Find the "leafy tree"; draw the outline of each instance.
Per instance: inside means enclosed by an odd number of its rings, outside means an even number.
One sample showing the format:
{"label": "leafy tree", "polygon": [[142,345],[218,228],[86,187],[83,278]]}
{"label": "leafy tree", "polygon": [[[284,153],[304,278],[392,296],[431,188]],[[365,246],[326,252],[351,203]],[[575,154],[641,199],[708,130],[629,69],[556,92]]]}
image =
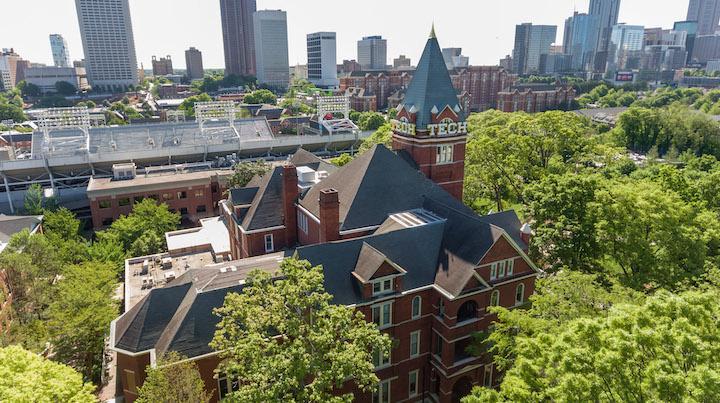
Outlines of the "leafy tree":
{"label": "leafy tree", "polygon": [[18,346],[0,348],[0,401],[13,402],[67,402],[80,403],[98,401],[93,394],[93,385],[83,382],[81,375],[68,366],[50,361]]}
{"label": "leafy tree", "polygon": [[339,156],[330,160],[333,164],[340,167],[345,165],[352,161],[353,159],[354,158],[349,155],[350,154],[344,153]]}
{"label": "leafy tree", "polygon": [[262,160],[256,161],[246,161],[237,163],[233,168],[233,174],[227,179],[227,185],[229,189],[241,188],[246,186],[255,176],[262,176],[266,174],[270,171],[271,167],[269,164]]}
{"label": "leafy tree", "polygon": [[362,112],[358,118],[357,123],[360,129],[366,131],[377,130],[386,123],[385,117],[381,114],[376,112]]}
{"label": "leafy tree", "polygon": [[397,115],[398,112],[396,108],[389,108],[387,114],[388,119],[393,120],[391,119],[396,119]]}
{"label": "leafy tree", "polygon": [[24,79],[17,84],[16,88],[20,90],[22,97],[38,97],[42,94],[41,89],[36,85],[31,83],[27,83]]}
{"label": "leafy tree", "polygon": [[136,401],[140,403],[163,403],[186,402],[206,403],[210,401],[210,394],[206,392],[204,383],[200,376],[197,364],[193,361],[183,361],[184,357],[174,351],[160,357],[154,367],[148,366],[146,371],[147,376],[142,386],[138,391],[138,397]]}
{"label": "leafy tree", "polygon": [[202,93],[200,94],[191,96],[185,99],[178,108],[180,110],[185,111],[187,115],[191,117],[195,115],[195,111],[194,107],[197,102],[208,102],[213,100],[207,93]]}
{"label": "leafy tree", "polygon": [[98,383],[102,368],[105,337],[109,330],[110,323],[118,314],[117,303],[112,299],[117,283],[115,271],[108,265],[96,263],[88,263],[78,266],[73,266],[64,271],[63,277],[58,283],[54,299],[48,310],[48,326],[55,355],[55,359],[68,364],[83,374],[84,379]]}
{"label": "leafy tree", "polygon": [[244,401],[351,402],[352,394],[338,395],[334,393],[350,378],[361,390],[370,390],[378,381],[372,362],[372,349],[388,354],[392,343],[389,337],[381,334],[373,324],[366,322],[363,314],[348,307],[330,304],[332,297],[324,291],[322,267],[313,267],[306,261],[287,259],[281,263],[280,278],[273,280],[270,274],[258,270],[251,273],[241,294],[228,294],[224,306],[215,310],[221,319],[211,346],[221,353],[223,360],[218,369],[232,378],[240,378],[239,391],[232,393],[232,400]]}
{"label": "leafy tree", "polygon": [[604,256],[598,240],[596,229],[599,219],[595,203],[596,193],[602,186],[599,180],[593,176],[572,174],[562,175],[551,175],[528,187],[527,192],[528,214],[536,224],[535,233],[532,244],[533,258],[556,271],[564,267],[589,272],[594,270],[599,259]]}
{"label": "leafy tree", "polygon": [[105,263],[113,267],[115,272],[120,276],[123,274],[124,268],[124,263],[127,253],[118,237],[104,232],[100,239],[96,240],[88,249],[88,254],[91,261]]}
{"label": "leafy tree", "polygon": [[43,202],[44,196],[42,187],[38,184],[32,184],[28,189],[25,194],[23,206],[26,213],[32,215],[39,215],[43,214],[44,209]]}
{"label": "leafy tree", "polygon": [[389,148],[392,146],[392,129],[389,124],[385,124],[379,128],[371,135],[365,139],[363,141],[359,148],[360,153],[364,152],[370,149],[374,146],[378,144],[382,144]]}
{"label": "leafy tree", "polygon": [[0,120],[12,120],[16,122],[23,122],[27,120],[22,108],[22,104],[18,105],[14,103],[7,99],[4,95],[0,94]]}
{"label": "leafy tree", "polygon": [[715,292],[688,292],[678,295],[663,291],[648,299],[642,304],[621,304],[610,308],[606,315],[572,320],[561,327],[517,338],[515,365],[506,372],[498,392],[476,387],[463,401],[469,403],[492,401],[686,401],[707,402],[715,400],[720,393],[720,366],[716,359],[720,349],[720,307]]}
{"label": "leafy tree", "polygon": [[[155,250],[153,253],[161,252],[166,246],[164,243],[164,233],[176,230],[180,222],[180,215],[169,211],[168,207],[165,203],[159,204],[151,199],[146,199],[133,205],[133,210],[128,216],[124,216],[114,222],[106,232],[97,234],[99,242],[119,242],[123,249],[132,252],[134,246],[140,248],[142,243],[135,244],[136,240],[143,239],[143,242],[152,242],[152,246],[160,247],[162,250]],[[156,240],[158,239],[162,240],[159,246]],[[154,235],[144,235],[148,232]]]}
{"label": "leafy tree", "polygon": [[64,241],[75,240],[80,239],[80,222],[71,211],[63,207],[58,210],[46,212],[43,221],[43,229],[45,234],[49,237],[57,238]]}
{"label": "leafy tree", "polygon": [[277,101],[277,96],[269,90],[265,89],[261,89],[252,92],[245,95],[244,102],[248,104],[267,104],[276,105]]}
{"label": "leafy tree", "polygon": [[55,89],[57,93],[61,95],[66,96],[74,95],[77,91],[76,87],[72,85],[72,84],[66,81],[59,81],[55,83]]}

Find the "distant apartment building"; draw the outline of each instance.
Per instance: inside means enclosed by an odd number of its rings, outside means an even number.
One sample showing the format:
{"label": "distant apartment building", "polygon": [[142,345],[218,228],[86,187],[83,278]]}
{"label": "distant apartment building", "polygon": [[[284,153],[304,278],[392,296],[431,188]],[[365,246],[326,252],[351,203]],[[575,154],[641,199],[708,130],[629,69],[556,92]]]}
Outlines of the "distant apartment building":
{"label": "distant apartment building", "polygon": [[307,35],[308,80],[319,88],[337,88],[339,84],[337,73],[337,65],[336,32],[315,32]]}
{"label": "distant apartment building", "polygon": [[307,80],[308,78],[308,65],[303,65],[297,64],[297,65],[289,67],[290,76],[291,80],[297,80],[302,79]]}
{"label": "distant apartment building", "polygon": [[130,87],[138,84],[137,62],[131,18],[128,0],[75,0],[83,47],[88,78],[91,86],[102,91],[115,92],[125,91]]}
{"label": "distant apartment building", "polygon": [[62,35],[58,34],[50,34],[49,37],[53,59],[54,67],[71,67],[70,59],[67,42]]}
{"label": "distant apartment building", "polygon": [[361,65],[363,70],[384,70],[387,66],[387,40],[382,38],[382,36],[368,36],[357,42],[358,56],[357,62]]}
{"label": "distant apartment building", "polygon": [[406,57],[406,55],[401,55],[397,58],[393,59],[393,69],[397,69],[410,68],[412,67],[411,60],[410,58]]}
{"label": "distant apartment building", "polygon": [[695,21],[698,23],[697,30],[697,35],[712,35],[719,31],[720,31],[720,0],[690,0],[689,3],[686,21]]}
{"label": "distant apartment building", "polygon": [[338,65],[338,72],[346,74],[350,73],[363,70],[359,63],[355,60],[343,60],[342,64]]}
{"label": "distant apartment building", "polygon": [[550,48],[556,39],[557,27],[549,25],[534,25],[530,23],[525,23],[516,26],[515,41],[513,52],[513,72],[520,75],[537,74],[542,73],[540,66],[542,56],[550,53]]}
{"label": "distant apartment building", "polygon": [[600,72],[605,72],[608,57],[609,47],[613,28],[618,22],[620,4],[620,0],[591,0],[589,6],[589,10],[588,14],[597,17],[600,29],[594,57],[595,71]]}
{"label": "distant apartment building", "polygon": [[59,82],[66,82],[72,85],[78,91],[88,90],[90,88],[85,70],[85,68],[46,66],[29,67],[25,72],[25,79],[27,83],[35,85],[39,87],[42,93],[51,93],[56,92],[56,84]]}
{"label": "distant apartment building", "polygon": [[514,112],[523,111],[529,113],[536,113],[551,110],[566,110],[571,108],[576,96],[576,93],[572,86],[553,85],[541,84],[524,84],[522,85],[512,86],[509,90],[498,93],[497,110],[504,112]]}
{"label": "distant apartment building", "polygon": [[272,88],[282,90],[287,89],[289,85],[289,69],[287,15],[285,11],[279,10],[260,10],[253,14],[256,67],[256,74],[258,82]]}
{"label": "distant apartment building", "polygon": [[218,203],[225,195],[227,177],[233,172],[209,170],[210,171],[137,174],[134,163],[113,165],[113,178],[91,178],[87,190],[92,217],[93,227],[97,229],[111,225],[114,220],[131,212],[134,204],[145,199],[150,199],[167,204],[171,211],[180,213],[183,218],[196,223],[202,218],[219,214]]}
{"label": "distant apartment building", "polygon": [[720,59],[720,35],[700,35],[695,38],[694,45],[691,58],[693,63],[705,65],[708,61]]}
{"label": "distant apartment building", "polygon": [[156,56],[152,56],[152,64],[153,76],[162,76],[171,75],[174,73],[171,56],[167,55],[158,59]]}
{"label": "distant apartment building", "polygon": [[694,49],[695,40],[697,36],[697,32],[698,24],[696,21],[680,21],[674,23],[673,31],[681,31],[686,33],[686,38],[685,47],[688,54],[688,58],[686,63],[691,63]]}
{"label": "distant apartment building", "polygon": [[29,67],[30,63],[22,59],[18,53],[17,54],[13,48],[3,48],[0,54],[0,83],[4,90],[9,90],[15,87],[19,81],[24,80],[24,68]]}
{"label": "distant apartment building", "polygon": [[642,57],[644,37],[645,31],[643,26],[622,24],[618,24],[613,27],[610,43],[608,50],[608,58],[606,72],[613,73],[619,71],[637,69],[640,67],[640,62]]}
{"label": "distant apartment building", "polygon": [[191,80],[203,79],[204,75],[204,72],[202,56],[202,52],[194,47],[190,47],[189,49],[185,51],[186,71],[187,78]]}
{"label": "distant apartment building", "polygon": [[225,75],[234,75],[253,76],[256,74],[255,45],[253,21],[253,15],[256,11],[256,0],[220,0],[221,20],[223,39],[225,66]]}

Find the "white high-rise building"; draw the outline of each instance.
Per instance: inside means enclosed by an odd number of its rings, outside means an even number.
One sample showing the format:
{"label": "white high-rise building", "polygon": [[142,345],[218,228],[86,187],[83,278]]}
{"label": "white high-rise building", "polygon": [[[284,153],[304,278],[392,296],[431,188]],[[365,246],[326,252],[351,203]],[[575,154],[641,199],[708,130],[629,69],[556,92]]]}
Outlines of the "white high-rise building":
{"label": "white high-rise building", "polygon": [[358,48],[358,62],[364,70],[383,70],[387,68],[387,41],[380,36],[368,36],[357,42]]}
{"label": "white high-rise building", "polygon": [[71,67],[70,59],[67,42],[62,35],[58,34],[50,34],[49,37],[53,58],[54,66],[57,67]]}
{"label": "white high-rise building", "polygon": [[321,88],[336,88],[339,84],[337,73],[336,40],[336,32],[318,32],[307,35],[308,78],[310,82]]}
{"label": "white high-rise building", "polygon": [[92,87],[100,90],[117,92],[126,90],[129,86],[138,84],[138,76],[135,46],[128,0],[75,0],[83,46],[88,79]]}
{"label": "white high-rise building", "polygon": [[608,51],[607,72],[615,72],[623,70],[630,70],[639,68],[639,65],[642,55],[645,30],[643,26],[622,24],[613,25]]}
{"label": "white high-rise building", "polygon": [[276,89],[287,89],[289,85],[289,68],[288,45],[287,16],[286,12],[281,10],[260,10],[253,14],[256,67],[257,82]]}

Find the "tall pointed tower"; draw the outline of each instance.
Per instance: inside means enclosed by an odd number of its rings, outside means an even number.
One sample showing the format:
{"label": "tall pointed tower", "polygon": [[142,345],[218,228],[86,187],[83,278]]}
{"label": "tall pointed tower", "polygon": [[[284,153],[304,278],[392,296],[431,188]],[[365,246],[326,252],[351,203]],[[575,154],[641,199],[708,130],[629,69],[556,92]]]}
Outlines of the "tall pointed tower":
{"label": "tall pointed tower", "polygon": [[462,200],[463,188],[465,152],[467,134],[467,123],[456,92],[453,86],[437,40],[434,25],[403,102],[398,107],[397,119],[393,121],[393,150],[407,152],[416,163],[423,174],[438,184],[458,199]]}

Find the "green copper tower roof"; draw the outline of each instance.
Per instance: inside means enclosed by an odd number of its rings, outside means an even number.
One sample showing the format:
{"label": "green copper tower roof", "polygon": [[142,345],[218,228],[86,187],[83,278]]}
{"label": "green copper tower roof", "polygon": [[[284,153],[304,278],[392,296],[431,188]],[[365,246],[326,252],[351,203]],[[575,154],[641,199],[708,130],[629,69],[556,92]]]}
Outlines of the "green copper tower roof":
{"label": "green copper tower roof", "polygon": [[411,82],[406,92],[403,104],[404,109],[417,113],[416,126],[418,130],[425,130],[428,124],[431,124],[432,113],[442,112],[448,106],[463,119],[463,112],[460,108],[457,92],[454,88],[435,34],[434,24],[430,35]]}

